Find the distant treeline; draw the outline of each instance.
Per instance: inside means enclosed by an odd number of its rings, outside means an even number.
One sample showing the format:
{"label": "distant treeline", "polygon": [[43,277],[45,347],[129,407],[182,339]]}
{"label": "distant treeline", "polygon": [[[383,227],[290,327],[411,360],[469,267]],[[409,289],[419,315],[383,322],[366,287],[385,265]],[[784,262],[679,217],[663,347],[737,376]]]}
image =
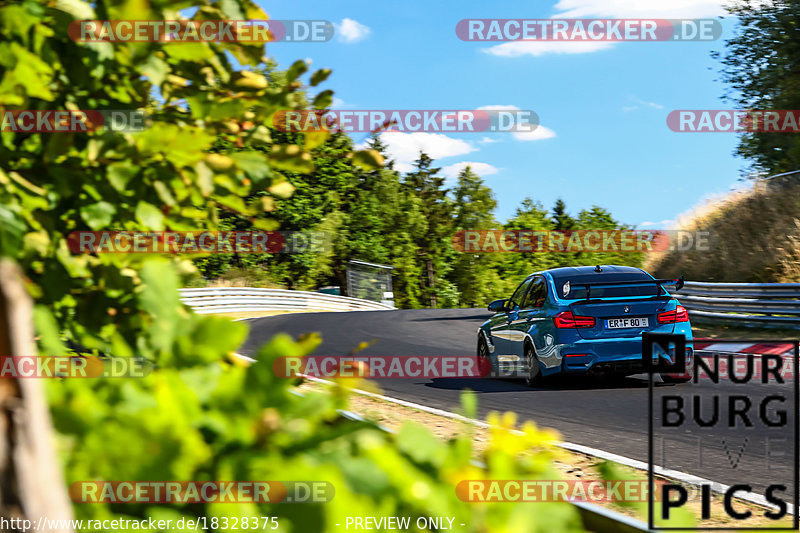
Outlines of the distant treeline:
{"label": "distant treeline", "polygon": [[[311,290],[330,285],[346,286],[345,265],[352,259],[394,266],[393,285],[396,305],[403,308],[484,306],[488,301],[509,294],[524,276],[533,271],[559,266],[608,263],[640,265],[644,259],[640,253],[461,253],[452,246],[451,239],[456,231],[464,229],[554,230],[615,229],[625,228],[606,210],[595,205],[571,217],[561,199],[549,210],[529,197],[524,199],[513,217],[503,223],[496,220],[494,213],[497,203],[491,189],[468,166],[461,171],[452,187],[448,187],[445,178],[428,155],[422,152],[410,173],[397,172],[380,137],[374,137],[367,143],[386,157],[383,169],[367,172],[354,165],[348,155],[353,149],[352,139],[339,132],[312,151],[314,170],[310,173],[284,173],[295,189],[291,197],[275,202],[271,215],[278,223],[281,231],[324,231],[332,236],[332,247],[323,253],[216,255],[195,261],[205,280],[221,278],[250,284]],[[221,214],[223,229],[256,230],[251,220],[232,214]],[[274,138],[301,134],[273,132]]]}

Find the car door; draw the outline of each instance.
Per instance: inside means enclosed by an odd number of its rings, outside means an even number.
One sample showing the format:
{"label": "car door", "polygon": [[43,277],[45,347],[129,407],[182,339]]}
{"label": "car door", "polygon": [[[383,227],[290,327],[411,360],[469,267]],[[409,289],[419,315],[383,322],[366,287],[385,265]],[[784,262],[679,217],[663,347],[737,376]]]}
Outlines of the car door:
{"label": "car door", "polygon": [[520,305],[534,278],[528,278],[520,284],[506,304],[507,311],[492,318],[491,333],[496,355],[499,356],[516,355],[515,346],[513,339],[516,335],[516,331],[512,328],[512,324],[518,319]]}
{"label": "car door", "polygon": [[534,283],[529,294],[530,302],[526,304],[531,308],[526,317],[529,324],[528,330],[534,345],[538,361],[547,368],[559,367],[561,363],[561,356],[555,343],[557,338],[552,319],[548,318],[547,314],[548,310],[549,292],[547,281],[541,276]]}
{"label": "car door", "polygon": [[547,294],[543,276],[534,276],[528,289],[523,295],[520,302],[520,308],[516,315],[509,325],[509,338],[511,353],[518,356],[521,359],[524,355],[524,342],[532,327],[535,331],[536,324],[540,319],[543,304]]}

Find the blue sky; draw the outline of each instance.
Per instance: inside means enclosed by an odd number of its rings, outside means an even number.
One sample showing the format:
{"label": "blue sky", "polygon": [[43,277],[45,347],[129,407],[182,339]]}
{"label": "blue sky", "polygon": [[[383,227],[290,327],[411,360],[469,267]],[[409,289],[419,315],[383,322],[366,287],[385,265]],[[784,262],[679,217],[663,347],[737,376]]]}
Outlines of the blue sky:
{"label": "blue sky", "polygon": [[[643,228],[663,228],[709,195],[725,193],[734,187],[746,162],[733,155],[738,138],[732,133],[679,133],[668,130],[665,117],[672,109],[722,109],[732,107],[720,99],[726,88],[719,80],[719,63],[710,57],[711,50],[724,50],[724,38],[732,36],[733,19],[722,19],[723,37],[715,42],[651,42],[589,43],[486,43],[461,41],[454,32],[458,21],[467,18],[548,18],[552,17],[665,18],[707,18],[725,15],[719,0],[562,0],[558,2],[469,1],[447,2],[408,0],[402,2],[360,1],[258,0],[272,19],[324,19],[336,23],[337,36],[325,43],[277,43],[268,45],[268,52],[284,68],[297,59],[310,59],[313,69],[328,67],[334,72],[321,88],[334,89],[337,107],[355,109],[471,109],[487,106],[512,106],[537,112],[541,125],[538,134],[522,140],[509,133],[471,133],[451,134],[397,133],[384,135],[401,169],[411,161],[421,146],[451,175],[468,162],[497,194],[499,220],[509,218],[526,195],[550,208],[559,196],[572,214],[596,204],[609,209],[618,220]],[[361,142],[367,134],[353,133],[354,141]]]}

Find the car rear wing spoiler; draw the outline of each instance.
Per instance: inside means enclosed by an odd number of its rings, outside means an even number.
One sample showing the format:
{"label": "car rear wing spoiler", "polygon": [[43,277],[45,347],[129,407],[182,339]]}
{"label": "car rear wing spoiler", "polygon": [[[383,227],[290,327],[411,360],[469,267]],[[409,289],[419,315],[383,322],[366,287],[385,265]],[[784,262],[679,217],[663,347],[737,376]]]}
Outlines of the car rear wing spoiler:
{"label": "car rear wing spoiler", "polygon": [[[603,287],[620,286],[641,285],[654,284],[658,287],[665,285],[675,285],[675,290],[678,291],[684,286],[684,276],[677,279],[664,279],[642,280],[628,281],[606,282],[582,283],[575,283],[574,287],[586,288],[586,300],[591,299],[591,291],[592,287]],[[568,280],[562,289],[564,298],[571,292],[571,286]]]}

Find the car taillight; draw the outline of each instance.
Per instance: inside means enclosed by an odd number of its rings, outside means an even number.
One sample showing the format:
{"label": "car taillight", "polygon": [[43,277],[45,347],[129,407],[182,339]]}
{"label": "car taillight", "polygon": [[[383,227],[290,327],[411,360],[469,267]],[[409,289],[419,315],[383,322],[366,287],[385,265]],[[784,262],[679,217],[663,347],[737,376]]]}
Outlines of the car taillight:
{"label": "car taillight", "polygon": [[554,318],[554,322],[557,328],[590,328],[595,326],[595,317],[573,315],[572,311],[564,311],[557,314]]}
{"label": "car taillight", "polygon": [[687,310],[682,306],[678,305],[675,310],[668,311],[658,314],[657,317],[659,323],[668,323],[687,322],[689,321],[688,314]]}

